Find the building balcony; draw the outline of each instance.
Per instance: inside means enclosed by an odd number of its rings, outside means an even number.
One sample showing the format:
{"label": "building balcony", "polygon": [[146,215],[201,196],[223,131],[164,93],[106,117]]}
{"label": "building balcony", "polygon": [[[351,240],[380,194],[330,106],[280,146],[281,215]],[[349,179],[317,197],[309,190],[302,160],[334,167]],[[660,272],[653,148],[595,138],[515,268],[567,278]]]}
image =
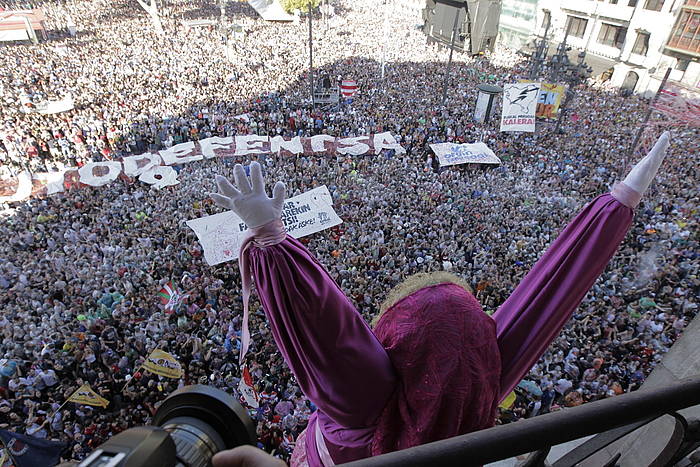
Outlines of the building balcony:
{"label": "building balcony", "polygon": [[676,37],[672,37],[669,41],[666,47],[672,49],[676,51],[680,51],[688,53],[696,56],[700,56],[700,35],[696,35],[691,38]]}
{"label": "building balcony", "polygon": [[631,19],[634,12],[634,7],[630,7],[625,4],[615,4],[598,2],[598,7],[595,13],[598,17],[611,18],[620,21],[629,22]]}
{"label": "building balcony", "polygon": [[[577,0],[579,1],[569,3],[562,5],[562,9],[571,12],[585,15],[591,17],[595,16],[603,18],[607,18],[622,22],[629,22],[634,12],[634,7],[630,7],[625,4],[617,4],[605,3],[597,1],[587,0]],[[699,2],[700,0],[692,0]]]}
{"label": "building balcony", "polygon": [[592,15],[596,7],[596,1],[588,0],[577,0],[579,1],[567,3],[561,6],[562,10],[574,12],[587,15]]}

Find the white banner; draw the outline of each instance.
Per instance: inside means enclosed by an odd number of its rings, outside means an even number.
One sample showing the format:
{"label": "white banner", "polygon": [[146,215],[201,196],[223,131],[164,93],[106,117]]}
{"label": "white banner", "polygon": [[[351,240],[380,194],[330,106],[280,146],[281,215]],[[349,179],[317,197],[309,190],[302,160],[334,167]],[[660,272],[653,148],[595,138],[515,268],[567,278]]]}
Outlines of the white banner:
{"label": "white banner", "polygon": [[259,15],[266,21],[293,21],[293,16],[289,15],[280,4],[278,0],[248,0],[248,4],[252,6]]}
{"label": "white banner", "polygon": [[248,385],[242,377],[239,383],[238,389],[247,405],[251,408],[258,408],[259,404],[254,388]]}
{"label": "white banner", "polygon": [[67,97],[58,101],[46,101],[36,106],[36,112],[43,114],[54,114],[63,112],[74,109],[74,102],[72,96],[68,95]]}
{"label": "white banner", "polygon": [[501,164],[500,160],[490,148],[484,142],[479,142],[471,144],[464,144],[446,143],[430,144],[430,147],[438,158],[440,166],[448,166],[468,163],[485,164]]}
{"label": "white banner", "polygon": [[535,132],[535,116],[537,105],[537,100],[540,88],[540,83],[512,83],[504,86],[504,90],[500,131],[510,131]]}
{"label": "white banner", "polygon": [[[384,132],[363,136],[340,138],[324,134],[307,137],[294,137],[288,140],[281,136],[237,135],[233,137],[213,137],[178,144],[158,152],[123,157],[121,161],[91,162],[80,168],[70,168],[64,171],[64,181],[53,184],[59,192],[64,184],[76,186],[86,185],[98,187],[113,182],[122,173],[129,177],[137,177],[142,182],[161,188],[178,184],[177,172],[164,166],[178,165],[200,160],[222,157],[245,156],[251,154],[276,154],[280,156],[291,156],[301,154],[339,154],[356,156],[366,154],[379,154],[384,150],[394,150],[398,155],[406,152],[391,133]],[[21,200],[31,196],[45,195],[44,185],[40,183],[33,190],[18,192],[19,188],[25,186],[15,177],[8,179],[0,179],[0,203]],[[49,175],[40,173],[33,176],[33,180],[44,180]],[[30,96],[25,96],[28,103]],[[30,173],[30,189],[32,180]]]}
{"label": "white banner", "polygon": [[[186,223],[196,234],[204,250],[204,257],[207,263],[211,266],[231,260],[237,260],[241,244],[248,228],[241,218],[232,211],[225,212],[187,221]],[[332,197],[325,185],[286,200],[282,212],[282,219],[287,233],[296,239],[339,225],[342,221],[335,212],[332,206]]]}

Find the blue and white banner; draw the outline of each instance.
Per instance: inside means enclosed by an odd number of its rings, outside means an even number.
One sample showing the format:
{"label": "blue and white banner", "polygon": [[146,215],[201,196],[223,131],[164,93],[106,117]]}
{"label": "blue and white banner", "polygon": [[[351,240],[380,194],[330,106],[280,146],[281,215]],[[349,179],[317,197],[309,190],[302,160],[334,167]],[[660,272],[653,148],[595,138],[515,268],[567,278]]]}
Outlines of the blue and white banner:
{"label": "blue and white banner", "polygon": [[61,453],[66,447],[66,443],[57,441],[52,441],[38,438],[5,430],[0,430],[0,439],[11,459],[16,467],[21,467],[54,466],[60,461]]}
{"label": "blue and white banner", "polygon": [[490,148],[483,142],[478,142],[471,144],[464,144],[446,143],[430,144],[430,147],[438,158],[440,167],[469,163],[476,164],[501,164],[500,160]]}

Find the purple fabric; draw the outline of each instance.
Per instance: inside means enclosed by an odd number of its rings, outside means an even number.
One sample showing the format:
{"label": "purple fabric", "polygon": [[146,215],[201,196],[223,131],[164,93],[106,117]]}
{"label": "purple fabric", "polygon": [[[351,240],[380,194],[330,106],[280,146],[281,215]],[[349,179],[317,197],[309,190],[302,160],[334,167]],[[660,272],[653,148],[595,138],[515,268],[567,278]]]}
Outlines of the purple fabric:
{"label": "purple fabric", "polygon": [[318,411],[317,410],[310,418],[306,429],[304,433],[305,435],[306,459],[307,463],[310,467],[323,467],[323,464],[318,453],[314,435],[316,427]]}
{"label": "purple fabric", "polygon": [[[310,418],[307,427],[297,436],[291,457],[289,463],[290,467],[309,467],[308,454],[307,456],[306,438],[309,427],[313,421]],[[314,465],[318,465],[317,461]]]}
{"label": "purple fabric", "polygon": [[380,418],[372,445],[372,455],[377,455],[463,434],[493,426],[499,393],[500,367],[500,355],[496,339],[496,327],[494,321],[484,312],[476,299],[459,285],[444,283],[423,288],[400,300],[386,311],[377,324],[375,332],[386,350],[399,376],[400,383]]}
{"label": "purple fabric", "polygon": [[371,456],[371,443],[376,430],[375,425],[364,428],[350,428],[344,427],[336,423],[321,411],[317,411],[317,422],[326,441],[326,446],[332,458],[338,463],[365,458]]}
{"label": "purple fabric", "polygon": [[[328,448],[332,455],[342,455],[344,445],[355,441],[342,439],[343,430],[373,427],[397,384],[396,376],[386,352],[361,316],[324,269],[300,242],[288,236],[282,243],[262,249],[254,245],[250,248],[251,268],[260,299],[271,326],[272,334],[285,360],[293,372],[303,392],[329,421],[321,425],[322,431],[330,436]],[[307,432],[307,449],[313,445],[311,433]],[[358,458],[351,459],[333,458],[337,463]],[[313,455],[309,455],[309,464],[315,465]]]}
{"label": "purple fabric", "polygon": [[542,355],[569,319],[595,281],[602,272],[624,238],[632,221],[633,211],[607,193],[598,197],[589,204],[571,221],[532,269],[493,316],[496,322],[498,342],[501,354],[502,370],[500,386],[500,399],[505,398],[521,380]]}
{"label": "purple fabric", "polygon": [[286,235],[281,218],[263,225],[253,228],[249,230],[248,234],[241,244],[239,252],[239,266],[241,271],[243,303],[244,307],[241,338],[241,348],[239,356],[239,364],[242,365],[250,344],[249,319],[249,301],[251,290],[251,275],[249,263],[249,249],[254,244],[260,247],[266,247],[278,244],[285,239]]}
{"label": "purple fabric", "polygon": [[306,396],[319,407],[304,435],[309,466],[321,466],[313,431],[318,423],[327,448],[337,464],[491,426],[496,403],[510,393],[555,338],[615,252],[631,224],[632,210],[608,194],[596,198],[567,226],[491,320],[482,311],[475,298],[456,285],[442,284],[419,290],[393,305],[377,325],[377,338],[317,260],[298,241],[289,237],[279,244],[262,248],[254,243],[249,250],[251,270],[276,343]]}

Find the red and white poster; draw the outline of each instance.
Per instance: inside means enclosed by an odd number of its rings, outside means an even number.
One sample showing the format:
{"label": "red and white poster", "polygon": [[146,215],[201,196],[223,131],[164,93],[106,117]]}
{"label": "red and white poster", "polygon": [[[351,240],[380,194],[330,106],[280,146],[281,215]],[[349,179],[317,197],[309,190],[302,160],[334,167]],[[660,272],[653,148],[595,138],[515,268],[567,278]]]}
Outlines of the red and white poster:
{"label": "red and white poster", "polygon": [[350,98],[354,96],[357,91],[358,87],[357,82],[351,79],[344,79],[341,83],[341,92],[342,96],[346,98]]}
{"label": "red and white poster", "polygon": [[238,389],[241,394],[244,401],[250,408],[259,408],[259,397],[256,391],[255,392],[252,376],[247,366],[243,368],[243,372],[242,377],[240,381]]}

